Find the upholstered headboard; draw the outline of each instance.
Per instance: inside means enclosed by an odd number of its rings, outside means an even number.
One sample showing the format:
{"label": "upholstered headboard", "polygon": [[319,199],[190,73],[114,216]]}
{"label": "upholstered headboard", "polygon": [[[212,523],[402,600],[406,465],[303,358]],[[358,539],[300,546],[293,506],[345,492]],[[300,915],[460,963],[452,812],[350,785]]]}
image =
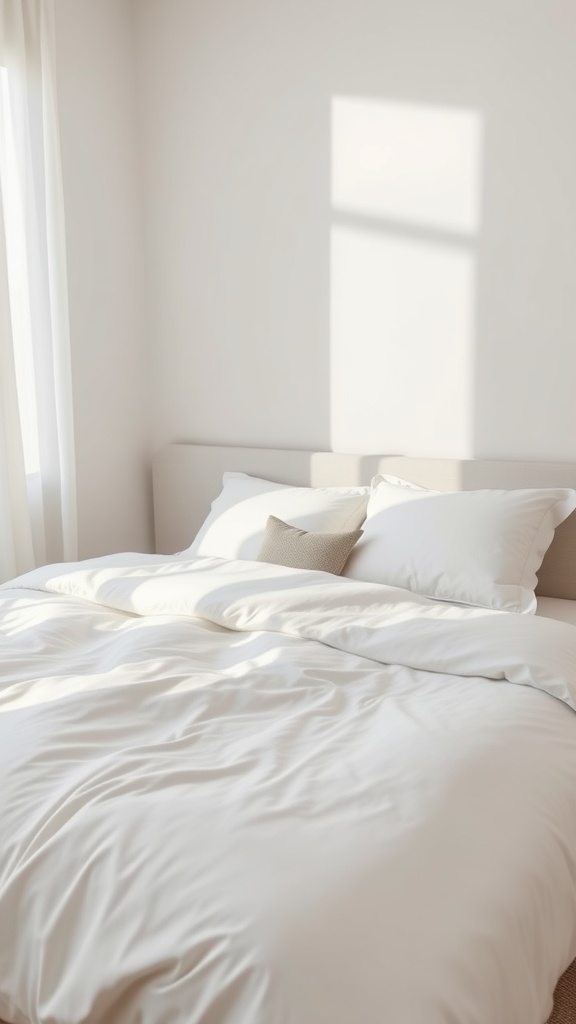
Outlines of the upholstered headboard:
{"label": "upholstered headboard", "polygon": [[[368,484],[375,473],[391,473],[421,485],[441,490],[462,490],[486,488],[576,487],[576,465],[565,463],[538,463],[476,460],[424,459],[394,456],[341,454],[335,453],[179,444],[172,444],[158,451],[154,459],[153,474],[156,550],[165,553],[175,552],[188,546],[208,513],[211,501],[220,491],[224,471],[241,471],[278,482],[298,485],[327,486]],[[576,600],[576,512],[558,530],[539,572],[539,595]]]}

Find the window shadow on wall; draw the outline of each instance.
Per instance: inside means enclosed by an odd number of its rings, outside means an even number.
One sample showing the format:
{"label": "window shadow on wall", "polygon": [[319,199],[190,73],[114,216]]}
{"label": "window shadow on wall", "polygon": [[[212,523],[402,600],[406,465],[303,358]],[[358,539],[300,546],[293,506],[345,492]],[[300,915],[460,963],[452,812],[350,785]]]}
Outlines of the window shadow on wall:
{"label": "window shadow on wall", "polygon": [[387,99],[335,96],[332,101],[331,203],[331,445],[334,450],[392,451],[429,456],[470,457],[473,453],[477,241],[481,225],[482,117],[478,110],[407,103]]}

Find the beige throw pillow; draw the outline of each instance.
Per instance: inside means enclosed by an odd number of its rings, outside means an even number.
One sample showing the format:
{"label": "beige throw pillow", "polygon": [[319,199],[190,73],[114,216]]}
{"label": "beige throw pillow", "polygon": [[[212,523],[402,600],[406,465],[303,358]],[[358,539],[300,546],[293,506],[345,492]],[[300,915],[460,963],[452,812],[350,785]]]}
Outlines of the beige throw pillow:
{"label": "beige throw pillow", "polygon": [[346,532],[309,532],[289,525],[274,516],[270,515],[267,520],[264,536],[257,558],[262,561],[299,569],[322,571],[339,575],[343,568],[353,547],[362,535],[362,530]]}

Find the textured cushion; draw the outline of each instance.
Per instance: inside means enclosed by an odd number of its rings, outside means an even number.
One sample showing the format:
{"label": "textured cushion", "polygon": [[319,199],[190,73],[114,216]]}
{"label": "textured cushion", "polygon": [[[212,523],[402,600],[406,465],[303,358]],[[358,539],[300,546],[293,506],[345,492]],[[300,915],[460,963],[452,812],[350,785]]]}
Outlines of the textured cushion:
{"label": "textured cushion", "polygon": [[258,555],[258,560],[294,568],[328,572],[336,575],[340,574],[354,545],[362,534],[362,530],[332,533],[324,532],[308,532],[289,525],[274,516],[269,516],[262,545]]}
{"label": "textured cushion", "polygon": [[418,487],[393,477],[377,476],[374,480],[361,542],[355,549],[346,567],[345,575],[355,579],[401,587],[433,599],[510,611],[533,613],[536,609],[535,589],[538,569],[554,535],[554,530],[576,507],[576,491],[564,488],[439,492]]}
{"label": "textured cushion", "polygon": [[370,487],[323,488],[291,486],[257,478],[238,472],[224,473],[222,491],[212,503],[211,511],[190,547],[181,553],[187,557],[204,556],[253,560],[257,559],[269,515],[273,515],[304,530],[335,532],[354,529],[360,526],[365,517]]}

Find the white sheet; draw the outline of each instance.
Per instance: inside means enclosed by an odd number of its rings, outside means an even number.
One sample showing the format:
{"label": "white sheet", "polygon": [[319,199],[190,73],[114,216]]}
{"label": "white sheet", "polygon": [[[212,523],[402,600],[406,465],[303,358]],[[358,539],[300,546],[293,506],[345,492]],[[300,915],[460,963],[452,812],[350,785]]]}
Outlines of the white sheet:
{"label": "white sheet", "polygon": [[436,605],[402,591],[256,563],[119,556],[77,568],[40,570],[0,593],[3,657],[0,702],[0,929],[0,1016],[16,1024],[33,1020],[58,1024],[357,1024],[544,1024],[556,980],[576,954],[576,713],[576,629],[549,619]]}
{"label": "white sheet", "polygon": [[576,626],[576,601],[556,598],[542,597],[538,597],[536,614],[542,616],[566,622]]}

